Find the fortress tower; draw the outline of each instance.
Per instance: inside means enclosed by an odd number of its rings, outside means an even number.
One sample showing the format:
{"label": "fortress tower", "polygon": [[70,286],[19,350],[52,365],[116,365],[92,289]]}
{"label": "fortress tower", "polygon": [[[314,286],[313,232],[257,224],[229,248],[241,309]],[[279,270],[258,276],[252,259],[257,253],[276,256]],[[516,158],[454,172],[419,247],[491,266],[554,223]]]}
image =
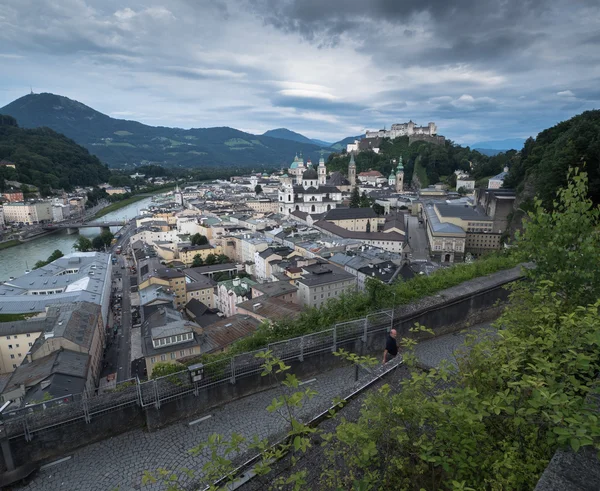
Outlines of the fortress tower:
{"label": "fortress tower", "polygon": [[326,183],[326,170],[324,158],[322,156],[319,160],[318,171],[318,181],[319,185],[325,185]]}

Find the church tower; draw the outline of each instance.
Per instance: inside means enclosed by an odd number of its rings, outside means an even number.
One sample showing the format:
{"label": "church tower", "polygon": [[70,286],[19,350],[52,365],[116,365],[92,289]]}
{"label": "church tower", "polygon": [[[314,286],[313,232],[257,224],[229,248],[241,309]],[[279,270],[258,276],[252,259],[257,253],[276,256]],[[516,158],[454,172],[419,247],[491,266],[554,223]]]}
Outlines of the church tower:
{"label": "church tower", "polygon": [[351,152],[351,158],[349,163],[348,172],[348,179],[352,188],[356,187],[356,164],[354,158],[354,154],[355,153]]}
{"label": "church tower", "polygon": [[326,170],[324,158],[322,156],[319,160],[318,171],[318,182],[319,186],[321,185],[325,185],[326,183]]}
{"label": "church tower", "polygon": [[404,173],[402,160],[402,156],[399,157],[399,162],[396,171],[396,192],[402,192],[403,190]]}

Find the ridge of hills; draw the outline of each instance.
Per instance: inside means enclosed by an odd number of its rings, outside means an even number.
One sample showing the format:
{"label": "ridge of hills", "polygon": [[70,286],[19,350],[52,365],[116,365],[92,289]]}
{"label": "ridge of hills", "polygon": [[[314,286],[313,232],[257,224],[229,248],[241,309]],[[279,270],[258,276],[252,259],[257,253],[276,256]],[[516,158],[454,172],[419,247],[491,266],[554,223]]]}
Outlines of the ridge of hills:
{"label": "ridge of hills", "polygon": [[299,133],[293,131],[286,128],[279,128],[275,129],[269,130],[262,134],[262,136],[266,136],[300,142],[302,143],[313,144],[327,148],[332,146],[331,143],[320,140],[315,139],[311,139]]}
{"label": "ridge of hills", "polygon": [[50,188],[57,189],[61,188],[69,190],[76,186],[85,186],[96,185],[107,181],[111,175],[110,171],[96,156],[92,155],[84,148],[65,136],[45,127],[30,129],[19,128],[17,120],[10,116],[0,115],[0,160],[5,160],[17,164],[15,169],[8,166],[0,166],[0,190],[5,189],[6,179],[34,185],[46,194],[50,194]]}
{"label": "ridge of hills", "polygon": [[230,165],[234,166],[263,167],[287,166],[297,152],[318,161],[321,149],[332,151],[314,142],[297,141],[264,135],[255,135],[228,127],[196,128],[187,129],[149,126],[139,122],[113,118],[68,97],[47,93],[25,95],[0,109],[0,114],[6,114],[16,118],[22,128],[46,127],[65,135],[86,148],[109,166],[116,167],[143,162],[159,163],[166,166],[178,166],[185,167]]}

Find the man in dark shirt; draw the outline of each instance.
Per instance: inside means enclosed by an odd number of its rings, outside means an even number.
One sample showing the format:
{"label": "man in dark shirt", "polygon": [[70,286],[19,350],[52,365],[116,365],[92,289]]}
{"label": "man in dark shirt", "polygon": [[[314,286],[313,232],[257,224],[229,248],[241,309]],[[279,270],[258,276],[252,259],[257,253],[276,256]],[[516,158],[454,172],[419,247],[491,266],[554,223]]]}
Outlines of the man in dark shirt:
{"label": "man in dark shirt", "polygon": [[383,364],[392,359],[397,355],[398,351],[396,340],[397,333],[395,329],[392,329],[389,334],[387,338],[386,345],[383,356]]}

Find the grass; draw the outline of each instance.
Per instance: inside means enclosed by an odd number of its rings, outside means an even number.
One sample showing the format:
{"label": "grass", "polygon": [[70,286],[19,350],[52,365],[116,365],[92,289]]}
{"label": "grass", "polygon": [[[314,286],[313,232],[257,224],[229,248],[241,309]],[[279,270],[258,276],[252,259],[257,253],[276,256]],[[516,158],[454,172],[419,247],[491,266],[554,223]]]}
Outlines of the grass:
{"label": "grass", "polygon": [[12,322],[16,321],[25,320],[31,317],[38,315],[37,311],[36,313],[32,313],[10,314],[0,314],[0,322]]}
{"label": "grass", "polygon": [[6,249],[20,244],[20,241],[19,241],[15,239],[11,240],[3,242],[0,243],[0,250]]}
{"label": "grass", "polygon": [[133,133],[123,130],[118,130],[120,131],[116,131],[113,133],[119,136],[128,136],[133,135]]}
{"label": "grass", "polygon": [[106,142],[104,143],[108,146],[113,146],[128,147],[135,148],[135,145],[132,144],[127,142]]}
{"label": "grass", "polygon": [[230,147],[241,146],[252,146],[252,143],[240,138],[233,138],[224,142],[225,145]]}
{"label": "grass", "polygon": [[127,206],[130,204],[140,201],[146,198],[146,196],[132,196],[134,197],[127,198],[123,200],[113,203],[99,211],[95,214],[94,219],[99,218],[107,214]]}
{"label": "grass", "polygon": [[425,168],[417,161],[414,166],[414,172],[417,176],[420,182],[421,186],[421,188],[426,188],[429,186],[429,182]]}

